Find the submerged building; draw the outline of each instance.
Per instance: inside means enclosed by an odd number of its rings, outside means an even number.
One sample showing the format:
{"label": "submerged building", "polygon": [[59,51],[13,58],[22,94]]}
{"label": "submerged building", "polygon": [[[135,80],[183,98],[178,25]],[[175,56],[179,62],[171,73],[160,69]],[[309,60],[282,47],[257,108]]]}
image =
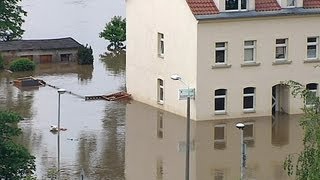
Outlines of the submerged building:
{"label": "submerged building", "polygon": [[76,62],[78,57],[77,58],[78,48],[82,45],[70,37],[66,37],[68,38],[50,39],[24,40],[16,40],[4,42],[0,42],[0,53],[4,58],[8,62],[20,57],[28,58],[33,61],[37,63],[41,63],[64,62]]}
{"label": "submerged building", "polygon": [[[184,116],[186,112],[186,102],[179,99],[179,89],[184,89],[188,86],[195,89],[195,97],[191,102],[191,118],[195,120],[210,120],[270,116],[277,112],[284,112],[290,114],[299,114],[303,105],[303,100],[292,96],[288,87],[280,84],[282,81],[291,80],[297,81],[305,85],[307,89],[317,93],[319,89],[320,78],[320,70],[313,67],[320,65],[319,41],[320,31],[320,0],[199,0],[164,0],[160,1],[152,0],[126,0],[127,8],[127,45],[126,80],[128,92],[132,94],[134,99],[167,111]],[[178,74],[187,85],[173,81],[170,77],[174,74]]]}

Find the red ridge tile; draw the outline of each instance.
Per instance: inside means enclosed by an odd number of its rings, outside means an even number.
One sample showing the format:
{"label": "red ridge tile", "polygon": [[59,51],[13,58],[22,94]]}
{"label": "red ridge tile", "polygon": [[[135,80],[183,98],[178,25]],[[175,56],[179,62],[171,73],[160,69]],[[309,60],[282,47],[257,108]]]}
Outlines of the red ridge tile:
{"label": "red ridge tile", "polygon": [[274,11],[281,10],[281,6],[278,4],[277,0],[256,0],[255,3],[255,10],[258,11]]}
{"label": "red ridge tile", "polygon": [[303,7],[306,8],[320,8],[320,0],[304,0],[303,3]]}
{"label": "red ridge tile", "polygon": [[219,12],[219,11],[215,4],[213,0],[187,0],[187,2],[191,10],[194,15],[207,15],[218,14]]}

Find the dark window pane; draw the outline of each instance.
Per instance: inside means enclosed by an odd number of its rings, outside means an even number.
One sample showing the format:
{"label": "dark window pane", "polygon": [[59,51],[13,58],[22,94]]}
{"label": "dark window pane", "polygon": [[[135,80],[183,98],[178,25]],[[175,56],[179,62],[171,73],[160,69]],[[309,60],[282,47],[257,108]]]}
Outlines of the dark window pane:
{"label": "dark window pane", "polygon": [[159,86],[163,86],[163,80],[159,79],[158,78],[159,84]]}
{"label": "dark window pane", "polygon": [[241,0],[241,9],[247,9],[247,0]]}
{"label": "dark window pane", "polygon": [[243,102],[244,100],[243,108],[245,109],[249,109],[253,108],[253,103],[254,97],[252,96],[248,96],[244,97],[244,98]]}
{"label": "dark window pane", "polygon": [[316,58],[317,56],[317,49],[316,51],[317,47],[316,45],[310,45],[308,46],[307,47],[307,57],[310,58]]}
{"label": "dark window pane", "polygon": [[225,47],[225,43],[223,42],[219,42],[221,43],[216,43],[216,48],[223,47]]}
{"label": "dark window pane", "polygon": [[228,0],[224,1],[227,2],[225,4],[226,10],[238,10],[238,0]]}
{"label": "dark window pane", "polygon": [[313,42],[317,42],[317,38],[315,37],[311,37],[307,39],[308,44],[309,43]]}
{"label": "dark window pane", "polygon": [[225,61],[225,50],[216,50],[216,63],[224,63]]}
{"label": "dark window pane", "polygon": [[215,90],[215,96],[222,95],[226,95],[226,90],[224,89],[217,89],[219,90]]}
{"label": "dark window pane", "polygon": [[215,111],[225,110],[225,98],[215,98]]}
{"label": "dark window pane", "polygon": [[309,90],[317,90],[317,88],[318,84],[314,83],[311,83],[307,84],[306,88]]}
{"label": "dark window pane", "polygon": [[247,87],[249,88],[244,88],[244,94],[250,94],[254,93],[255,88],[251,87]]}
{"label": "dark window pane", "polygon": [[160,88],[159,99],[159,100],[163,100],[163,88]]}
{"label": "dark window pane", "polygon": [[277,47],[276,50],[276,59],[284,59],[285,57],[286,51],[286,47]]}
{"label": "dark window pane", "polygon": [[287,39],[276,39],[276,44],[285,44],[286,40]]}

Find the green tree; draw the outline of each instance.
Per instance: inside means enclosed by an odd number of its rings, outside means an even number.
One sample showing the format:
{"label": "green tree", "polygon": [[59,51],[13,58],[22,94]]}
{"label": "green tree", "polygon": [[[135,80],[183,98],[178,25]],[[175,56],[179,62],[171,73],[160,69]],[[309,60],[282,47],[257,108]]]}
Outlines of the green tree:
{"label": "green tree", "polygon": [[4,67],[4,59],[2,55],[1,54],[0,52],[0,69],[3,69]]}
{"label": "green tree", "polygon": [[17,38],[21,38],[21,37],[24,32],[24,31],[21,27],[23,22],[24,22],[23,16],[26,16],[27,13],[24,11],[20,5],[18,5],[21,0],[1,0],[0,3],[0,41],[7,41],[12,40]]}
{"label": "green tree", "polygon": [[29,59],[27,58],[19,58],[17,59],[16,59],[10,63],[10,67],[9,68],[10,70],[15,72],[20,71],[31,71],[35,69],[35,63]]}
{"label": "green tree", "polygon": [[124,41],[126,41],[126,21],[125,17],[123,20],[121,16],[114,16],[111,20],[111,21],[107,23],[104,29],[100,34],[100,37],[105,39],[109,41],[110,43],[107,48],[110,51],[118,51],[124,49],[125,49]]}
{"label": "green tree", "polygon": [[[292,88],[292,93],[295,97],[298,96],[304,100],[305,104],[303,108],[304,115],[300,121],[300,126],[304,129],[303,145],[303,149],[300,153],[296,154],[292,154],[287,157],[284,163],[284,168],[287,172],[289,176],[295,175],[297,180],[319,180],[320,174],[320,104],[319,97],[316,96],[315,93],[311,92],[305,88],[302,84],[292,81],[284,83],[288,85]],[[308,102],[308,105],[305,103]]]}
{"label": "green tree", "polygon": [[14,142],[13,138],[21,134],[21,129],[17,128],[17,124],[22,118],[18,114],[4,111],[0,111],[0,179],[9,180],[19,180],[27,178],[30,178],[30,175],[34,174],[35,168],[35,157],[29,154],[28,150],[21,145]]}
{"label": "green tree", "polygon": [[84,46],[82,45],[83,46],[79,47],[78,52],[78,64],[82,65],[87,64],[91,64],[92,66],[94,58],[93,55],[93,51],[90,45],[88,48],[88,45]]}

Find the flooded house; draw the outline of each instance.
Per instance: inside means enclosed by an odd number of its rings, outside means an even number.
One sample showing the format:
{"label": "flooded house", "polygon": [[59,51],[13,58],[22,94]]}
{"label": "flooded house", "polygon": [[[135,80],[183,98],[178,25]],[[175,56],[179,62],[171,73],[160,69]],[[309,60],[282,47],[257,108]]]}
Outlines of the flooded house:
{"label": "flooded house", "polygon": [[[143,0],[139,1],[127,1],[127,48],[126,77],[127,89],[134,99],[153,106],[186,117],[187,106],[185,100],[179,100],[179,96],[187,94],[188,87],[195,90],[195,95],[191,102],[191,119],[198,120],[209,120],[234,119],[241,121],[246,118],[256,119],[260,117],[269,117],[278,113],[295,114],[302,114],[303,100],[292,96],[288,86],[282,85],[282,81],[291,80],[299,82],[314,93],[318,93],[320,70],[313,68],[320,64],[319,42],[320,32],[320,7],[319,0],[256,0],[249,1],[239,0],[196,0],[178,1],[166,0],[162,1],[150,0]],[[176,75],[174,79],[182,82],[172,80],[172,75]]]}
{"label": "flooded house", "polygon": [[82,45],[70,37],[66,37],[68,38],[50,39],[26,40],[16,40],[5,42],[0,42],[0,52],[6,61],[9,62],[19,57],[28,58],[36,63],[41,63],[64,62],[77,62],[77,56],[78,48]]}

